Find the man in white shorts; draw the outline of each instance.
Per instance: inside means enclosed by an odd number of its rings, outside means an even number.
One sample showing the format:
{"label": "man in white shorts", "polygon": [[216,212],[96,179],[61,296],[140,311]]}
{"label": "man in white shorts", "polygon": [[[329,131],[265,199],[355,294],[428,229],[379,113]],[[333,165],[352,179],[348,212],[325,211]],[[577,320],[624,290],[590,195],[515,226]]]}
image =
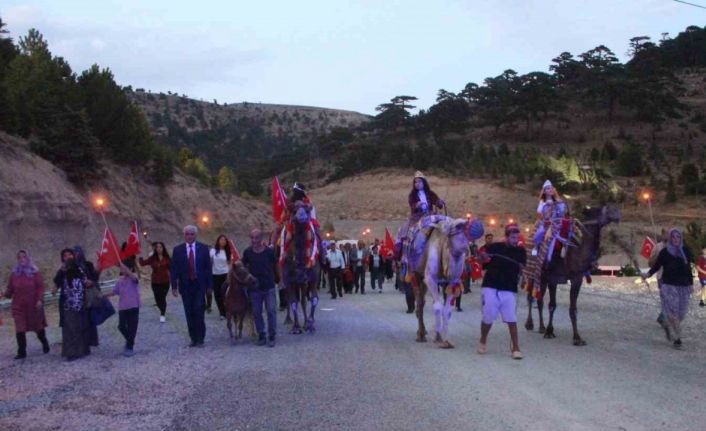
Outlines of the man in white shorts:
{"label": "man in white shorts", "polygon": [[500,314],[508,326],[512,342],[511,353],[513,359],[522,359],[522,354],[519,347],[516,314],[516,298],[519,277],[526,262],[526,252],[524,248],[519,246],[520,230],[517,224],[511,223],[505,227],[505,241],[488,245],[481,256],[481,261],[486,263],[486,272],[481,286],[482,308],[481,336],[477,351],[480,355],[487,352],[487,337],[494,322]]}

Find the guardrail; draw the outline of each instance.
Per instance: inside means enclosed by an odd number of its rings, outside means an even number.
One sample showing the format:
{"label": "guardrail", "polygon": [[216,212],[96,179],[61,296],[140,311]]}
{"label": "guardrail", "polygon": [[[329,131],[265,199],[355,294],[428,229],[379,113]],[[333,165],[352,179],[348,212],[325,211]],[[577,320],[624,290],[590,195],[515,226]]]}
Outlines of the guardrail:
{"label": "guardrail", "polygon": [[[98,282],[101,291],[112,290],[115,285],[117,281],[117,278]],[[59,297],[59,294],[45,293],[44,296],[44,305],[49,304],[58,301]],[[0,301],[0,309],[5,309],[10,307],[11,303],[11,299],[4,299]]]}

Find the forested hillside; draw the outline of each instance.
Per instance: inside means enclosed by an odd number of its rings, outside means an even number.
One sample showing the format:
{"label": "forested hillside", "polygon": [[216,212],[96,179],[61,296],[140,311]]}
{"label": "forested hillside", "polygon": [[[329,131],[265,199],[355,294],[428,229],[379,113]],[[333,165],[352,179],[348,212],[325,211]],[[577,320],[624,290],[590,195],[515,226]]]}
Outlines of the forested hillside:
{"label": "forested hillside", "polygon": [[609,48],[602,45],[576,56],[565,51],[552,59],[547,72],[533,72],[521,75],[510,69],[479,84],[471,82],[457,92],[439,90],[436,104],[414,115],[410,113],[415,96],[398,96],[376,108],[380,112],[363,132],[347,133],[335,132],[319,142],[323,157],[329,161],[330,179],[342,178],[363,170],[391,166],[405,168],[434,169],[461,176],[497,178],[507,184],[527,182],[536,177],[551,177],[569,189],[605,187],[614,195],[620,190],[610,186],[612,177],[637,177],[655,187],[675,189],[675,183],[683,183],[686,193],[706,193],[702,170],[706,143],[706,29],[693,26],[671,39],[667,34],[656,44],[646,37],[634,37],[629,42],[631,60],[623,64]]}

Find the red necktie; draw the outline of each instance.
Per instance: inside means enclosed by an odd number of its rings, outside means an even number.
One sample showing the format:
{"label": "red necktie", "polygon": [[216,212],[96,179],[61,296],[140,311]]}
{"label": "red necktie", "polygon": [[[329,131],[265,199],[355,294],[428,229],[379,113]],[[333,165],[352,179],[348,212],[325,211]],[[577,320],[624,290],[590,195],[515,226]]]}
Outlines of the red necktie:
{"label": "red necktie", "polygon": [[196,279],[195,258],[193,249],[193,245],[189,245],[188,262],[189,278],[190,280],[194,280]]}

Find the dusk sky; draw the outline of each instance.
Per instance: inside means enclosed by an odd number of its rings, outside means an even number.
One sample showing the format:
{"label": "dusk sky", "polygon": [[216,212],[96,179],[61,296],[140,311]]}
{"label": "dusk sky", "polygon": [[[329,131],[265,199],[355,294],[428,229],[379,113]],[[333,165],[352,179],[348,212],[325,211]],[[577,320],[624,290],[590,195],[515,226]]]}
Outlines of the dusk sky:
{"label": "dusk sky", "polygon": [[[509,67],[520,73],[547,71],[552,58],[565,50],[577,55],[603,43],[625,60],[630,37],[646,35],[658,40],[662,31],[674,36],[689,25],[706,25],[706,10],[668,0],[506,0],[484,1],[439,0],[415,1],[339,1],[335,0],[297,1],[226,1],[104,0],[93,2],[71,0],[27,1],[4,0],[0,6],[0,16],[15,40],[34,26],[48,39],[53,54],[63,56],[78,74],[94,63],[112,69],[119,84],[165,92],[169,90],[198,99],[231,103],[241,101],[305,105],[344,109],[373,114],[375,106],[401,94],[417,96],[420,109],[433,105],[439,89],[458,92],[469,82],[481,83],[485,77],[497,75]],[[706,0],[691,1],[706,6]]]}

